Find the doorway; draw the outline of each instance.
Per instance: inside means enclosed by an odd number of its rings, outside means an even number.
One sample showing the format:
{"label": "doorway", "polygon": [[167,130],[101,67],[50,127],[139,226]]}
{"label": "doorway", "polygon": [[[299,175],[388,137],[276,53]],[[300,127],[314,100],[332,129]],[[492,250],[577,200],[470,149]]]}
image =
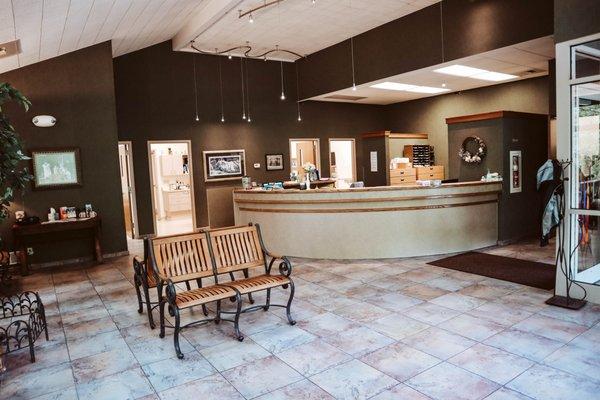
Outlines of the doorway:
{"label": "doorway", "polygon": [[122,200],[123,204],[125,228],[128,239],[134,239],[138,237],[137,224],[137,213],[135,197],[135,185],[133,172],[132,153],[131,149],[132,147],[131,142],[128,141],[118,142],[119,161],[121,184]]}
{"label": "doorway", "polygon": [[311,138],[307,139],[289,139],[290,149],[290,170],[292,174],[296,173],[303,181],[305,173],[303,166],[308,163],[313,164],[319,172],[321,172],[320,155],[320,141],[316,138]]}
{"label": "doorway", "polygon": [[195,212],[193,186],[193,170],[192,165],[191,142],[186,140],[180,141],[148,141],[150,175],[151,179],[151,194],[153,214],[154,229],[157,235],[162,236],[191,232],[195,230]]}
{"label": "doorway", "polygon": [[344,180],[349,183],[356,182],[356,169],[355,146],[355,139],[339,138],[337,139],[329,139],[329,153],[330,173],[332,178]]}

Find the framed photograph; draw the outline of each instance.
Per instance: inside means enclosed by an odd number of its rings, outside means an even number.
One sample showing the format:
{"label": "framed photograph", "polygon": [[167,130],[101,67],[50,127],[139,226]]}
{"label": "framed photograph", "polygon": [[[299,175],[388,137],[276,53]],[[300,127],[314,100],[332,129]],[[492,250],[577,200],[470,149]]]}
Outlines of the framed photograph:
{"label": "framed photograph", "polygon": [[35,149],[31,151],[31,169],[33,176],[33,189],[56,189],[81,186],[82,184],[80,158],[80,152],[79,148],[56,148],[54,149]]}
{"label": "framed photograph", "polygon": [[283,154],[267,154],[265,155],[266,163],[265,161],[266,169],[267,171],[274,170],[283,170],[284,168]]}
{"label": "framed photograph", "polygon": [[510,183],[510,193],[518,193],[522,192],[522,152],[519,150],[509,151],[509,163],[511,172]]}
{"label": "framed photograph", "polygon": [[215,181],[234,180],[241,179],[245,174],[246,169],[245,164],[245,150],[220,150],[216,151],[203,151],[205,181],[208,182]]}

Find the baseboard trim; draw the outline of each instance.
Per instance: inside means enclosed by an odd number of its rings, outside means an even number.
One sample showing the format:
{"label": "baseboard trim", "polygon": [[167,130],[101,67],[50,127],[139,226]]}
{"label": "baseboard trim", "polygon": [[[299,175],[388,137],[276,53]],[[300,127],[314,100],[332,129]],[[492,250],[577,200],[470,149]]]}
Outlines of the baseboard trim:
{"label": "baseboard trim", "polygon": [[[93,261],[93,256],[87,256],[85,257],[81,257],[69,259],[55,261],[42,263],[31,264],[29,269],[42,269],[54,267],[64,266],[83,263]],[[128,250],[124,251],[103,254],[103,259],[108,259],[130,255],[129,251]]]}

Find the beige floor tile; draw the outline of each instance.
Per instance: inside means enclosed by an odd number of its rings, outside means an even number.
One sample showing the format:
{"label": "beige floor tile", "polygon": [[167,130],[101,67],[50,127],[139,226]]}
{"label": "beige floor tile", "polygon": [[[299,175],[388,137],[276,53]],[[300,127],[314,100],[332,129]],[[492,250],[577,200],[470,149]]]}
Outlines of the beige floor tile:
{"label": "beige floor tile", "polygon": [[350,360],[352,357],[346,353],[327,343],[320,339],[319,339],[294,347],[277,354],[277,357],[305,376],[310,376],[323,371],[331,367]]}
{"label": "beige floor tile", "polygon": [[369,398],[387,389],[389,389],[399,384],[396,380],[369,366],[357,360],[353,360],[329,369],[310,378],[310,380],[319,386],[337,399],[354,399],[359,400]]}
{"label": "beige floor tile", "polygon": [[395,343],[362,357],[361,361],[397,380],[402,382],[438,364],[441,360],[428,354],[410,347],[402,343]]}

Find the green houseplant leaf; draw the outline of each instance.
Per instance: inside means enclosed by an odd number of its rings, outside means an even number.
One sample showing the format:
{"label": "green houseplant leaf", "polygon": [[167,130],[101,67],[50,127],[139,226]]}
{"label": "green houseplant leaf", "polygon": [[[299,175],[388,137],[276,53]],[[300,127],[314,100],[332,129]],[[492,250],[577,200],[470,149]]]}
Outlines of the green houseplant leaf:
{"label": "green houseplant leaf", "polygon": [[22,166],[22,162],[29,159],[23,152],[21,138],[10,123],[8,117],[4,112],[3,105],[8,102],[14,102],[18,104],[28,111],[31,104],[29,100],[8,83],[0,82],[0,224],[8,217],[10,204],[14,199],[15,192],[23,190],[32,177],[29,173],[26,167]]}

